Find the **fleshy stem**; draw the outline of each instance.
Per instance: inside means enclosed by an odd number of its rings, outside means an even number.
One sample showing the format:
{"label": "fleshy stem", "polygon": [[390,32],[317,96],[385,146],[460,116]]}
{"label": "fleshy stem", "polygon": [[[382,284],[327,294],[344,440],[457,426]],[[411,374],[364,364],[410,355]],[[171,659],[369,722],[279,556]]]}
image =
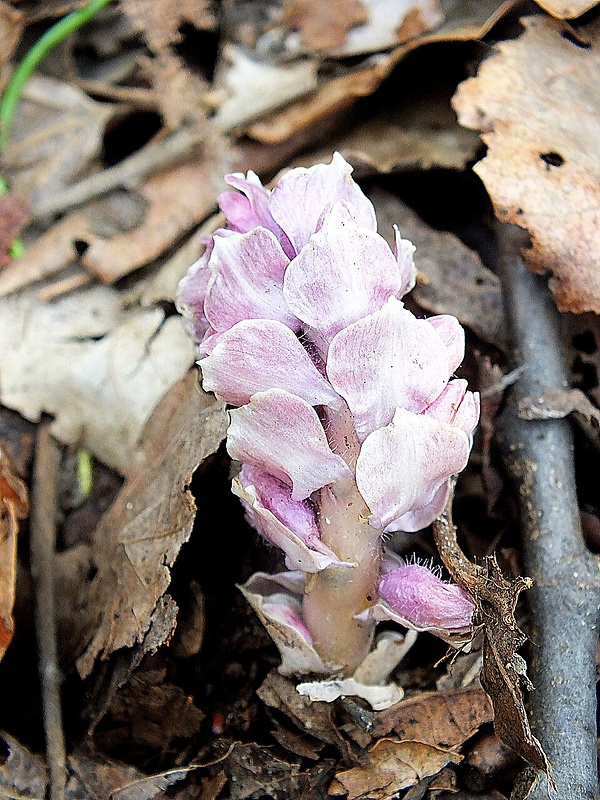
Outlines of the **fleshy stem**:
{"label": "fleshy stem", "polygon": [[14,72],[0,102],[0,153],[4,150],[8,140],[16,108],[25,84],[44,57],[70,34],[84,25],[100,11],[111,0],[92,0],[86,6],[72,12],[60,20],[41,36],[39,40],[32,46]]}
{"label": "fleshy stem", "polygon": [[[369,652],[374,632],[374,622],[356,620],[357,615],[366,610],[373,600],[379,571],[381,532],[368,524],[369,510],[359,492],[353,476],[321,489],[319,524],[321,539],[341,560],[355,563],[353,568],[329,568],[310,576],[307,581],[303,612],[304,619],[311,634],[315,648],[325,663],[338,668],[344,675],[351,675]],[[344,458],[353,471],[360,447],[350,412],[346,407],[343,411],[332,413],[325,422],[331,448]]]}

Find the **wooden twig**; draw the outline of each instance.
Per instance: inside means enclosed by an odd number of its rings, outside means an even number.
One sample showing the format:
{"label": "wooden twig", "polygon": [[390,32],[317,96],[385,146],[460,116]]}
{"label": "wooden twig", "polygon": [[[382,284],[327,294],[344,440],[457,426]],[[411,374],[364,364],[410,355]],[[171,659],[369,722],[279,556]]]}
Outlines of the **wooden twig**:
{"label": "wooden twig", "polygon": [[[582,536],[574,475],[572,433],[568,420],[527,421],[519,418],[518,403],[524,397],[567,387],[560,332],[560,319],[543,278],[533,275],[524,265],[518,253],[524,244],[521,231],[504,228],[500,233],[502,250],[501,273],[509,331],[515,344],[514,361],[526,367],[521,378],[509,392],[505,408],[498,423],[498,439],[506,467],[518,491],[522,525],[525,569],[535,582],[528,596],[532,614],[531,677],[536,690],[530,695],[530,715],[533,729],[551,762],[560,800],[591,800],[598,795],[596,720],[596,685],[595,662],[600,600],[600,576],[597,560],[587,550]],[[547,789],[543,781],[538,781],[527,796],[532,800],[547,800]]]}
{"label": "wooden twig", "polygon": [[191,128],[183,127],[166,136],[159,141],[150,143],[122,162],[110,168],[97,172],[73,185],[56,192],[40,201],[36,201],[35,194],[32,199],[31,219],[42,219],[54,214],[62,213],[91,200],[119,187],[134,187],[138,185],[156,170],[173,164],[191,153],[206,138],[206,134]]}
{"label": "wooden twig", "polygon": [[32,497],[31,530],[31,569],[35,587],[36,627],[47,758],[50,776],[50,800],[65,800],[66,758],[60,690],[61,678],[58,664],[55,611],[55,585],[54,581],[57,499],[57,484],[60,453],[58,445],[50,432],[50,422],[44,421],[39,425],[36,450]]}

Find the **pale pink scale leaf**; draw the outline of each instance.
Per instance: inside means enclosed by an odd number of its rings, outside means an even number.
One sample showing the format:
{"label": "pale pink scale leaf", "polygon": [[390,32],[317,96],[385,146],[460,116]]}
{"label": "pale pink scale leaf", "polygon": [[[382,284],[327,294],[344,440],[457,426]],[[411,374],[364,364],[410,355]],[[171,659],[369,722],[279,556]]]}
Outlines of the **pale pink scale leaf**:
{"label": "pale pink scale leaf", "polygon": [[284,281],[284,297],[294,314],[328,341],[337,333],[350,324],[381,308],[389,298],[398,293],[403,282],[395,257],[384,239],[377,234],[335,214],[326,216],[321,228],[288,267]]}
{"label": "pale pink scale leaf", "polygon": [[283,297],[283,277],[289,261],[274,234],[264,228],[256,228],[246,234],[232,233],[226,237],[215,237],[209,264],[212,275],[208,286],[204,307],[206,317],[215,331],[223,332],[242,320],[260,318],[277,319],[296,331],[300,323],[290,312]]}
{"label": "pale pink scale leaf", "polygon": [[[469,437],[460,429],[421,414],[416,414],[398,407],[391,424],[374,431],[365,439],[358,457],[356,469],[356,480],[360,492],[372,513],[372,525],[384,528],[414,508],[419,508],[433,499],[436,493],[451,475],[457,474],[466,466],[470,449]],[[437,514],[426,520],[425,525],[431,523]],[[409,530],[413,528],[404,526],[396,529]]]}
{"label": "pale pink scale leaf", "polygon": [[292,330],[277,320],[254,319],[241,321],[224,333],[208,357],[199,362],[203,372],[203,386],[206,391],[213,391],[219,398],[232,405],[240,406],[249,402],[252,395],[273,388],[283,389],[302,398],[311,405],[327,405],[333,408],[339,408],[343,401],[319,372]]}
{"label": "pale pink scale leaf", "polygon": [[457,318],[451,315],[439,315],[427,318],[427,322],[433,326],[448,349],[450,364],[450,370],[452,374],[463,361],[465,352],[465,336],[464,331]]}
{"label": "pale pink scale leaf", "polygon": [[290,171],[281,178],[271,194],[269,208],[275,221],[287,235],[296,253],[300,251],[318,228],[323,215],[328,211],[334,203],[342,201],[348,203],[354,210],[357,222],[361,227],[375,231],[377,226],[374,208],[370,201],[351,177],[352,168],[339,153],[335,153],[330,164],[321,164],[308,168],[297,168]]}
{"label": "pale pink scale leaf", "polygon": [[349,469],[341,457],[333,453],[329,447],[324,429],[314,408],[301,398],[279,389],[271,389],[265,392],[255,394],[249,404],[231,411],[227,445],[229,454],[233,458],[260,468],[292,486],[291,498],[296,501],[305,499],[314,491],[348,476]]}
{"label": "pale pink scale leaf", "polygon": [[442,392],[451,374],[448,349],[433,326],[425,320],[418,320],[395,298],[390,298],[382,309],[348,326],[334,337],[329,348],[326,372],[335,390],[345,398],[353,415],[359,437],[362,441],[369,433],[390,423],[397,407],[420,413]]}
{"label": "pale pink scale leaf", "polygon": [[341,562],[333,552],[321,542],[317,525],[315,508],[308,500],[292,501],[290,487],[262,470],[245,464],[232,485],[233,492],[241,499],[249,522],[265,539],[282,550],[286,557],[286,566],[290,569],[299,569],[305,572],[317,572],[331,566],[342,567],[349,567],[353,564]]}

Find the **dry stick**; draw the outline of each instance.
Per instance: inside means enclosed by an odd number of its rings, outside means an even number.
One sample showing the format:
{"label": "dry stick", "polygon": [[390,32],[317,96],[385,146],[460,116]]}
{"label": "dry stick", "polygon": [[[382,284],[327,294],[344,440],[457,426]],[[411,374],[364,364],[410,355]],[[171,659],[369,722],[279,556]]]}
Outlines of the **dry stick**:
{"label": "dry stick", "polygon": [[[501,231],[501,275],[509,331],[515,343],[515,362],[526,366],[523,376],[508,394],[506,406],[498,423],[498,437],[505,465],[518,490],[524,545],[525,572],[536,582],[528,595],[532,614],[531,677],[536,689],[529,698],[532,727],[551,762],[560,800],[579,800],[597,798],[598,786],[597,766],[595,661],[600,601],[600,577],[597,559],[587,551],[582,537],[574,474],[572,432],[568,420],[526,421],[518,417],[518,402],[523,397],[568,386],[559,329],[560,319],[543,278],[533,275],[524,265],[519,255],[523,242],[522,231],[506,228]],[[548,799],[544,780],[538,780],[528,796],[532,800]]]}
{"label": "dry stick", "polygon": [[61,679],[58,666],[55,609],[55,588],[54,584],[57,492],[57,484],[60,455],[58,445],[50,433],[49,420],[39,424],[33,482],[31,525],[31,569],[35,587],[36,623],[47,759],[50,773],[50,800],[65,800],[66,757],[62,718],[60,690]]}
{"label": "dry stick", "polygon": [[51,215],[61,213],[87,202],[116,188],[136,186],[157,169],[168,166],[188,155],[206,138],[206,134],[190,128],[183,127],[166,136],[159,141],[151,143],[119,164],[96,173],[40,201],[33,198],[31,214],[32,219],[42,219]]}

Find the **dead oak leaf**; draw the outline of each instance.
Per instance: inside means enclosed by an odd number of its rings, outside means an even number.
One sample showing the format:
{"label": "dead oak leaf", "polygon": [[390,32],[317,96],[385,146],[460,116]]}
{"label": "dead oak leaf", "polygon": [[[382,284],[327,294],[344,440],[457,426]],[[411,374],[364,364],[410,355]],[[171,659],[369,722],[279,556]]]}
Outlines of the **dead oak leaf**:
{"label": "dead oak leaf", "polygon": [[123,310],[118,292],[108,287],[94,287],[51,303],[42,302],[32,289],[0,300],[0,401],[32,421],[38,421],[44,411],[54,416],[52,432],[61,442],[84,445],[103,462],[124,474],[129,472],[135,459],[136,445],[145,423],[162,396],[185,375],[194,360],[193,348],[177,316],[166,319],[162,308]]}
{"label": "dead oak leaf", "polygon": [[[90,589],[89,608],[97,617],[94,629],[86,632],[91,641],[77,663],[82,676],[89,674],[98,655],[105,657],[116,650],[142,642],[151,624],[154,611],[170,583],[170,569],[182,546],[190,537],[197,508],[188,487],[197,465],[215,451],[225,436],[227,420],[224,404],[199,389],[196,372],[192,371],[169,391],[153,414],[144,431],[141,447],[142,458],[96,530],[94,556],[98,571]],[[170,635],[170,630],[164,630],[159,638],[163,641]],[[158,638],[154,640],[153,650],[161,644]]]}
{"label": "dead oak leaf", "polygon": [[372,732],[372,736],[382,736],[393,732],[401,739],[413,739],[436,746],[454,748],[461,745],[475,734],[481,725],[492,720],[493,714],[487,695],[478,685],[446,692],[423,693],[404,700],[387,710],[376,714]]}
{"label": "dead oak leaf", "polygon": [[391,800],[396,797],[399,790],[412,786],[425,777],[437,774],[449,763],[457,764],[462,760],[462,756],[456,753],[416,741],[399,741],[391,739],[381,739],[368,751],[368,763],[336,774],[335,780],[329,791],[330,794],[348,794],[348,800],[360,800],[365,797],[371,800]]}
{"label": "dead oak leaf", "polygon": [[589,43],[584,46],[571,36],[566,36],[563,24],[551,18],[538,16],[524,19],[525,33],[517,39],[501,43],[494,54],[481,65],[478,75],[462,83],[453,100],[461,124],[482,131],[489,154],[474,167],[489,191],[499,220],[517,224],[529,232],[533,245],[523,253],[527,263],[535,272],[551,272],[550,284],[559,309],[577,312],[592,310],[600,314],[600,190],[600,20],[579,31]]}
{"label": "dead oak leaf", "polygon": [[14,628],[12,614],[15,596],[16,564],[18,520],[27,516],[28,512],[27,490],[23,482],[13,474],[10,463],[4,453],[0,449],[0,659],[2,659],[12,638]]}

